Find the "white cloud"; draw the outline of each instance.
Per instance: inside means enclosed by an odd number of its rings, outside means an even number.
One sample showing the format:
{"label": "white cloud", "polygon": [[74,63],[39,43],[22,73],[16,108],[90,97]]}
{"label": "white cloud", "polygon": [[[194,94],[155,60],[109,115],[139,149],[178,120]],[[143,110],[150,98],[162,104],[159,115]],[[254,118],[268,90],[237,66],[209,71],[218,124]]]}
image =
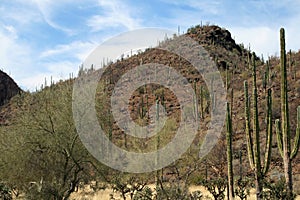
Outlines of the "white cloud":
{"label": "white cloud", "polygon": [[259,27],[234,27],[232,28],[228,27],[229,31],[231,32],[237,43],[242,43],[246,46],[250,45],[252,51],[256,52],[257,55],[260,56],[263,54],[265,58],[269,55],[279,55],[280,48],[279,33],[281,27],[285,28],[286,40],[286,50],[292,49],[294,51],[298,51],[300,48],[300,40],[298,39],[298,35],[300,31],[300,27],[298,26],[300,19],[300,15],[298,15],[289,20],[286,24],[282,25],[279,24],[277,27],[269,27],[265,26]]}
{"label": "white cloud", "polygon": [[45,77],[48,82],[49,85],[52,75],[48,73],[40,73],[29,77],[24,77],[20,79],[20,81],[22,84],[23,85],[19,85],[23,90],[27,91],[27,90],[31,91],[31,92],[41,88],[42,84],[44,84],[45,80]]}
{"label": "white cloud", "polygon": [[166,35],[171,36],[176,32],[166,29],[148,28],[143,29],[139,29],[122,33],[105,41],[94,50],[87,58],[84,63],[84,67],[89,67],[92,65],[97,69],[101,67],[103,60],[115,61],[123,54],[128,55],[132,52],[145,50],[146,48],[153,47],[157,46],[159,41],[162,41]]}
{"label": "white cloud", "polygon": [[300,44],[300,40],[297,39],[297,36],[300,31],[299,20],[300,22],[300,15],[294,10],[299,10],[300,6],[300,2],[288,0],[287,2],[278,0],[264,1],[253,0],[242,3],[241,2],[213,0],[211,1],[207,0],[199,1],[189,0],[185,1],[175,0],[163,0],[163,1],[172,5],[169,11],[169,15],[161,20],[170,25],[175,27],[179,25],[184,29],[186,29],[193,25],[198,24],[202,21],[204,24],[208,21],[219,26],[223,26],[230,31],[238,43],[244,43],[245,46],[251,45],[251,49],[259,55],[264,54],[264,56],[278,54],[279,52],[279,29],[281,25],[286,28],[287,49],[299,50]]}
{"label": "white cloud", "polygon": [[36,89],[40,89],[41,85],[45,83],[45,78],[47,81],[47,85],[51,84],[50,83],[51,78],[53,82],[57,82],[61,80],[65,80],[69,78],[72,73],[74,77],[75,75],[76,77],[78,70],[78,63],[74,62],[66,61],[57,61],[59,62],[55,62],[41,63],[40,65],[44,69],[40,71],[36,71],[29,75],[29,74],[26,75],[19,78],[21,85],[20,85],[22,89],[26,90],[33,91]]}
{"label": "white cloud", "polygon": [[300,20],[300,16],[299,14],[295,16],[295,17],[288,21],[286,25],[284,26],[286,34],[286,41],[287,49],[291,49],[296,51],[300,50],[300,42],[299,38],[300,28],[299,24]]}
{"label": "white cloud", "polygon": [[11,5],[9,6],[5,4],[0,5],[1,19],[1,21],[8,21],[11,23],[16,23],[19,27],[20,28],[33,23],[41,21],[41,16],[33,0],[29,0],[27,1],[11,1]]}
{"label": "white cloud", "polygon": [[49,85],[51,77],[54,82],[58,82],[60,80],[64,80],[69,78],[71,73],[74,76],[76,76],[78,71],[79,66],[89,54],[96,46],[95,44],[90,42],[75,41],[71,43],[63,45],[58,45],[52,49],[47,50],[43,52],[33,60],[31,61],[35,67],[34,71],[30,73],[26,73],[22,76],[18,77],[21,87],[26,90],[34,91],[37,87],[38,90],[42,84],[44,84],[46,78]]}
{"label": "white cloud", "polygon": [[73,31],[72,30],[62,26],[57,23],[52,19],[54,14],[53,13],[57,8],[65,3],[71,3],[71,1],[69,0],[60,1],[46,0],[41,1],[39,0],[34,0],[43,18],[48,25],[55,29],[60,30],[68,34],[72,35],[73,33]]}
{"label": "white cloud", "polygon": [[[279,0],[273,0],[268,3],[260,3],[260,1],[252,1],[238,6],[247,6],[251,4],[254,9],[246,13],[234,11],[231,15],[231,10],[239,9],[228,6],[227,2],[216,0],[207,0],[199,1],[189,0],[185,1],[175,0],[161,0],[168,3],[168,7],[157,9],[167,13],[157,13],[155,20],[151,19],[151,14],[144,10],[145,14],[130,1],[112,0],[90,0],[84,1],[74,0],[30,0],[26,1],[16,0],[11,3],[0,5],[1,16],[0,21],[0,68],[11,74],[18,84],[24,88],[32,90],[44,83],[45,76],[49,81],[51,75],[55,81],[69,77],[69,73],[77,73],[79,64],[84,60],[97,45],[95,41],[100,42],[112,36],[111,27],[115,30],[114,34],[123,30],[132,30],[143,26],[142,22],[174,28],[175,31],[180,24],[182,30],[196,24],[208,21],[222,25],[228,23],[225,27],[230,31],[238,43],[251,44],[251,49],[255,51],[259,56],[263,53],[265,57],[279,52],[279,34],[280,22],[286,29],[287,49],[298,50],[300,46],[300,40],[298,39],[300,15],[291,11],[299,9],[299,3],[289,0],[287,4]],[[76,19],[81,20],[76,25],[67,23],[74,18],[72,14],[66,19],[62,17],[65,12],[80,12],[80,6],[84,12]],[[55,28],[54,33],[42,32],[47,25]],[[267,15],[255,15],[255,12],[261,12]],[[273,15],[274,10],[284,10]],[[90,7],[91,13],[85,13]],[[267,16],[260,20],[258,16]],[[249,16],[253,23],[249,24]],[[157,6],[166,5],[157,3]],[[276,18],[271,20],[271,16]]]}
{"label": "white cloud", "polygon": [[41,53],[40,56],[41,59],[58,56],[65,57],[71,57],[74,59],[80,60],[83,61],[86,57],[96,46],[96,44],[91,42],[75,41],[68,44],[58,45],[56,46],[52,49],[47,50]]}
{"label": "white cloud", "polygon": [[260,57],[262,53],[266,58],[269,55],[273,55],[277,53],[278,51],[279,38],[278,37],[277,30],[269,28],[270,27],[248,27],[250,28],[242,27],[232,27],[234,28],[229,28],[229,30],[235,39],[237,43],[243,43],[245,47],[249,46],[250,43],[251,50],[255,52]]}
{"label": "white cloud", "polygon": [[16,29],[11,25],[3,25],[3,28],[7,31],[10,36],[11,34],[11,37],[15,39],[19,37],[18,36]]}
{"label": "white cloud", "polygon": [[125,27],[130,30],[131,30],[140,26],[139,20],[136,18],[132,16],[132,8],[126,5],[121,1],[115,0],[108,1],[104,0],[99,0],[99,6],[104,10],[102,14],[92,16],[89,20],[88,18],[87,24],[94,32],[98,31],[103,30],[110,27]]}
{"label": "white cloud", "polygon": [[[188,0],[183,1],[181,0],[163,0],[164,2],[175,5],[180,6],[187,6],[194,9],[198,10],[203,15],[207,15],[207,14],[211,15],[215,15],[220,13],[221,12],[223,8],[222,5],[222,1],[216,0],[200,0],[202,1]],[[188,10],[188,12],[190,11],[192,10]]]}
{"label": "white cloud", "polygon": [[[22,76],[22,74],[25,74],[27,70],[25,68],[31,65],[30,56],[31,58],[31,50],[28,45],[27,45],[23,43],[17,42],[16,38],[14,34],[9,34],[5,27],[0,27],[0,45],[1,43],[0,54],[1,68],[6,71],[12,74],[12,76],[16,78],[18,81],[18,77]],[[31,70],[29,69],[28,69],[29,72]]]}
{"label": "white cloud", "polygon": [[17,38],[14,33],[15,29],[10,26],[2,26],[2,29],[0,26],[0,41],[1,45],[0,52],[0,68],[11,75],[12,77],[22,89],[32,91],[41,86],[44,82],[46,77],[49,83],[51,76],[54,81],[69,78],[70,72],[77,76],[78,67],[84,60],[87,56],[96,46],[94,43],[88,42],[75,41],[69,44],[63,45],[58,45],[53,49],[45,51],[40,54],[35,53],[35,50],[30,48],[30,44],[22,43]]}
{"label": "white cloud", "polygon": [[[35,43],[33,44],[24,38],[24,33],[29,34],[39,31],[40,25],[47,24],[56,29],[72,35],[74,30],[71,30],[61,25],[61,21],[58,21],[60,12],[62,12],[65,6],[72,5],[75,7],[93,2],[93,8],[97,3],[97,7],[104,10],[104,15],[105,20],[101,22],[100,15],[91,16],[86,14],[86,19],[95,19],[94,26],[100,26],[106,24],[118,24],[118,26],[123,26],[129,29],[132,29],[138,26],[138,21],[133,18],[129,7],[128,8],[122,2],[114,1],[101,1],[91,0],[83,4],[79,1],[64,0],[60,1],[48,0],[42,1],[34,0],[30,0],[25,3],[21,1],[14,4],[20,4],[20,6],[0,5],[0,10],[3,14],[0,20],[0,41],[1,45],[0,52],[0,68],[9,73],[23,89],[33,90],[43,84],[45,78],[50,79],[51,75],[55,81],[62,79],[68,78],[70,73],[77,74],[79,64],[82,63],[89,54],[98,44],[91,42],[91,37],[95,37],[95,34],[91,34],[78,40],[77,38],[66,44],[59,44],[63,40],[59,40],[56,45],[48,47],[44,41],[30,41]],[[38,29],[32,29],[33,26]],[[35,44],[41,44],[36,47]]]}

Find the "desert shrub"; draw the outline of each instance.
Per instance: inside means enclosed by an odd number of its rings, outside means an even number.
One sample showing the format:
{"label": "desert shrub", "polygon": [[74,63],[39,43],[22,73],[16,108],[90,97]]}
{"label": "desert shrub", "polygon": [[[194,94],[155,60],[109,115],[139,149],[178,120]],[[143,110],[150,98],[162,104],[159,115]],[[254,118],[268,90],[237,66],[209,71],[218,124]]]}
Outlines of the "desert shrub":
{"label": "desert shrub", "polygon": [[[145,195],[142,194],[150,194],[148,189],[147,188],[147,178],[146,178],[142,176],[131,176],[130,174],[124,173],[118,173],[118,171],[116,175],[115,173],[112,180],[110,180],[110,184],[113,190],[113,192],[112,196],[115,197],[115,195],[120,196],[120,198],[126,200],[128,196],[132,199],[138,199],[137,196],[141,196],[144,198],[142,199],[147,199]],[[135,198],[133,197],[136,196]]]}
{"label": "desert shrub", "polygon": [[5,185],[6,184],[0,183],[0,199],[5,200],[11,200],[12,198],[11,192],[10,188]]}
{"label": "desert shrub", "polygon": [[225,193],[227,186],[227,179],[223,178],[218,178],[216,179],[206,180],[202,180],[200,183],[211,193],[214,198],[214,200],[221,200],[225,199]]}
{"label": "desert shrub", "polygon": [[203,195],[201,191],[198,190],[193,192],[190,194],[190,200],[201,200],[203,197]]}
{"label": "desert shrub", "polygon": [[146,186],[145,188],[144,188],[140,191],[139,191],[134,195],[133,200],[152,200],[153,196],[153,191],[151,190],[152,189]]}
{"label": "desert shrub", "polygon": [[[263,199],[270,200],[286,200],[288,195],[288,191],[286,189],[286,184],[284,179],[281,179],[273,183],[271,183],[266,181],[264,182],[264,186],[265,190],[263,192]],[[296,195],[293,195],[295,196],[291,199],[294,199]]]}
{"label": "desert shrub", "polygon": [[159,200],[175,199],[182,200],[189,200],[189,192],[187,188],[181,187],[179,185],[175,184],[172,184],[168,185],[164,185],[163,188],[159,187],[156,192],[157,192],[156,199]]}
{"label": "desert shrub", "polygon": [[235,195],[237,196],[242,200],[248,199],[247,198],[247,197],[250,193],[251,183],[251,179],[247,178],[242,178],[241,180],[241,178],[237,180],[235,184]]}
{"label": "desert shrub", "polygon": [[195,191],[191,193],[189,192],[188,188],[182,187],[178,185],[170,184],[172,185],[164,186],[162,190],[160,187],[157,191],[157,194],[155,199],[160,200],[167,200],[171,199],[182,200],[201,200],[203,197],[201,191]]}

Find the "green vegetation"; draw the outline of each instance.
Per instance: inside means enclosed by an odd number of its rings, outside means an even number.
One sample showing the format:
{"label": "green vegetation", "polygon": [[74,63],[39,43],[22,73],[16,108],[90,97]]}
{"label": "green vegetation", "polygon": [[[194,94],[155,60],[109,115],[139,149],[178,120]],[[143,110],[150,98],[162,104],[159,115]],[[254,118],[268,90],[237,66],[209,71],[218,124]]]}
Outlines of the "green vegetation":
{"label": "green vegetation", "polygon": [[105,168],[97,163],[89,154],[81,142],[75,129],[72,118],[71,102],[72,84],[59,84],[45,88],[43,91],[31,94],[27,93],[23,93],[14,100],[18,107],[18,111],[9,128],[1,128],[1,136],[7,145],[1,145],[2,150],[1,163],[3,163],[1,170],[1,176],[14,191],[17,195],[25,192],[27,199],[68,199],[81,182],[87,183],[91,180],[97,178],[92,176],[95,171],[99,171],[105,174]]}
{"label": "green vegetation", "polygon": [[256,195],[257,199],[262,199],[263,180],[265,176],[269,169],[271,156],[272,132],[272,104],[271,89],[268,89],[267,108],[267,115],[266,136],[267,134],[265,153],[265,159],[264,166],[261,166],[261,160],[260,137],[260,133],[258,113],[258,103],[257,88],[256,71],[256,67],[255,63],[254,56],[252,56],[253,78],[253,120],[252,118],[253,126],[253,135],[251,134],[250,127],[250,105],[248,91],[248,85],[247,81],[244,82],[245,94],[245,114],[246,134],[248,151],[248,155],[251,168],[255,172],[256,190]]}
{"label": "green vegetation", "polygon": [[284,167],[284,171],[286,183],[287,191],[287,199],[293,199],[293,191],[292,168],[292,161],[296,156],[298,152],[300,143],[299,139],[300,135],[300,106],[298,106],[297,111],[297,125],[295,137],[294,146],[291,150],[291,139],[289,115],[288,94],[287,71],[286,62],[285,39],[285,32],[282,27],[280,30],[280,40],[281,52],[280,57],[281,79],[281,128],[279,124],[279,120],[276,121],[277,140],[280,153],[283,159]]}
{"label": "green vegetation", "polygon": [[[158,62],[173,67],[186,77],[196,94],[189,112],[200,121],[198,133],[189,149],[170,165],[154,172],[142,174],[128,174],[108,168],[95,159],[86,149],[81,142],[73,121],[72,106],[73,78],[54,84],[51,79],[49,87],[46,82],[37,92],[21,92],[0,109],[0,199],[8,200],[15,199],[63,200],[72,199],[72,195],[89,187],[93,194],[100,190],[109,189],[111,199],[150,200],[167,200],[172,199],[193,200],[208,199],[204,191],[190,191],[191,186],[203,186],[210,194],[210,199],[226,199],[226,191],[229,199],[248,199],[251,189],[256,188],[256,199],[294,199],[299,182],[296,178],[299,166],[298,152],[300,143],[300,107],[296,109],[295,104],[299,105],[300,83],[297,79],[297,63],[300,63],[300,53],[289,52],[289,66],[287,71],[284,30],[280,29],[281,49],[281,58],[271,57],[265,63],[243,46],[235,44],[226,30],[215,26],[203,25],[190,28],[187,35],[198,41],[211,53],[211,58],[215,60],[224,81],[228,96],[225,126],[217,144],[207,156],[199,159],[199,150],[210,124],[212,112],[218,113],[217,106],[221,101],[213,85],[213,78],[207,84],[186,60],[159,50],[151,49],[115,63],[107,63],[103,76],[99,83],[95,96],[98,121],[110,140],[117,146],[126,150],[141,153],[155,151],[162,148],[172,140],[175,135],[181,119],[180,103],[173,92],[168,88],[153,84],[148,84],[139,88],[130,96],[128,109],[132,120],[141,126],[146,126],[153,122],[162,123],[161,109],[167,118],[163,127],[156,136],[141,139],[128,135],[118,127],[112,116],[110,98],[114,87],[121,75],[138,65]],[[91,73],[97,73],[93,67],[86,70],[81,65],[78,76],[84,76]],[[276,120],[277,146],[272,140],[274,119],[281,118]],[[275,170],[282,174],[282,163],[284,167],[284,179],[272,177]],[[253,92],[248,94],[248,83],[253,85]],[[140,70],[139,75],[148,78]],[[295,165],[292,169],[292,162],[296,159]],[[281,89],[278,83],[281,77]],[[161,72],[157,68],[156,75]],[[212,91],[210,95],[208,88]],[[242,86],[244,81],[244,91]],[[139,131],[137,127],[134,131]]]}

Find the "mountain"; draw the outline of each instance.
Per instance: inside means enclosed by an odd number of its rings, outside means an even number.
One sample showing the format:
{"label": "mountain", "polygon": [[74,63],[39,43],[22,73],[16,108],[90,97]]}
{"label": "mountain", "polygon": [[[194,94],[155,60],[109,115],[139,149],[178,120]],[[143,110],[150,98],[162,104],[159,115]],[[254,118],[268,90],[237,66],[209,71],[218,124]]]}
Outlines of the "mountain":
{"label": "mountain", "polygon": [[21,91],[21,90],[19,87],[11,77],[4,72],[0,70],[0,106],[2,106],[6,103],[9,102],[10,99]]}
{"label": "mountain", "polygon": [[[185,35],[198,42],[208,52],[211,59],[216,63],[224,83],[228,81],[227,101],[231,102],[233,126],[233,144],[234,170],[238,175],[239,167],[239,156],[242,156],[243,175],[253,176],[253,172],[249,166],[246,142],[244,109],[245,105],[243,81],[249,81],[249,94],[252,95],[252,68],[250,64],[251,56],[255,57],[257,68],[258,105],[261,140],[261,148],[263,152],[265,146],[266,116],[266,90],[271,87],[273,94],[273,113],[272,122],[280,118],[281,113],[280,106],[280,61],[278,57],[272,56],[266,61],[258,57],[242,44],[236,44],[229,31],[218,26],[200,25],[188,29]],[[117,146],[134,151],[155,150],[155,140],[146,138],[137,143],[131,136],[125,136],[124,132],[113,119],[111,112],[111,104],[110,97],[113,93],[115,87],[122,75],[142,64],[156,63],[170,66],[185,77],[195,90],[198,98],[199,113],[201,117],[200,124],[200,129],[194,142],[196,147],[202,141],[208,129],[213,105],[219,100],[217,96],[213,103],[208,90],[210,83],[206,83],[200,73],[186,60],[173,53],[156,48],[150,48],[145,51],[109,64],[102,69],[103,73],[96,94],[96,106],[99,122],[103,128],[109,135]],[[166,145],[174,135],[174,131],[170,125],[178,123],[180,114],[180,104],[175,94],[167,88],[154,84],[147,84],[134,91],[130,96],[128,108],[132,120],[141,125],[147,125],[155,119],[149,117],[148,112],[158,99],[163,105],[168,117],[174,120],[165,122],[170,131],[170,135],[166,135],[161,138],[161,146]],[[25,95],[30,96],[22,106],[23,110],[30,112],[32,110],[39,111],[40,106],[46,104],[44,112],[57,112],[50,105],[63,95],[58,94],[72,94],[72,86],[74,79],[68,80],[54,84],[34,93],[23,93],[14,97],[19,101],[8,100],[21,91],[12,79],[1,71],[0,76],[0,105],[9,102],[9,106],[3,106],[0,117],[8,115],[14,118],[13,112],[19,112],[18,101],[21,105]],[[300,51],[288,53],[287,59],[288,67],[288,82],[291,132],[295,134],[296,124],[296,109],[300,102]],[[222,135],[218,144],[207,157],[205,166],[209,166],[210,176],[226,176],[225,126],[222,131]],[[273,136],[270,177],[282,174],[282,159],[279,154],[274,129]],[[298,154],[293,163],[293,170],[294,174],[300,173],[300,158]],[[72,99],[68,97],[58,108],[71,109]],[[66,126],[61,124],[57,126],[52,122],[45,127],[59,132],[60,128]],[[91,69],[83,72],[82,77],[89,73],[98,73]],[[295,188],[300,185],[299,176],[295,177]],[[15,126],[6,120],[6,127],[1,127],[5,131],[8,126]],[[68,116],[68,125],[72,126],[72,116]],[[128,88],[130,80],[124,83],[123,88]],[[42,124],[47,122],[49,116],[43,118]],[[166,176],[171,173],[169,169],[165,169]],[[148,76],[140,72],[139,76],[145,76],[145,81]],[[190,160],[184,160],[183,167]],[[265,79],[268,67],[268,80]],[[63,120],[52,118],[62,123]],[[40,124],[36,122],[40,131]],[[47,97],[45,101],[43,99],[45,95]],[[161,72],[158,68],[157,74]],[[33,128],[29,130],[37,130]]]}
{"label": "mountain", "polygon": [[9,106],[11,98],[12,98],[21,92],[21,90],[19,87],[11,77],[4,72],[0,70],[0,126],[7,123],[12,111],[12,107],[15,107],[15,105],[11,107]]}
{"label": "mountain", "polygon": [[[249,165],[245,136],[244,97],[244,89],[243,82],[246,80],[249,84],[249,93],[252,97],[252,68],[249,61],[254,54],[257,68],[258,105],[262,151],[264,151],[265,145],[265,136],[266,126],[265,122],[266,114],[266,94],[267,88],[273,89],[273,113],[272,122],[274,123],[276,119],[280,119],[280,61],[278,57],[272,56],[266,61],[256,56],[255,53],[248,49],[242,44],[237,44],[232,37],[230,32],[224,28],[217,26],[196,26],[189,29],[185,35],[190,37],[199,43],[206,49],[210,56],[211,60],[215,61],[225,84],[226,80],[226,73],[228,73],[229,87],[227,95],[227,99],[232,105],[232,115],[234,135],[233,141],[234,147],[234,160],[236,171],[238,171],[238,158],[240,154],[245,165]],[[192,67],[190,63],[174,54],[153,48],[134,56],[120,60],[105,67],[102,79],[106,94],[111,95],[115,86],[122,75],[134,68],[142,64],[157,63],[173,67],[177,71],[187,78],[190,83],[196,85],[198,95],[200,95],[200,88],[203,87],[204,95],[204,119],[200,121],[200,129],[198,138],[194,141],[198,143],[207,132],[210,120],[211,108],[212,103],[208,91],[208,87],[199,73]],[[151,119],[147,119],[146,113],[143,109],[147,110],[154,104],[157,98],[163,99],[165,107],[168,117],[177,116],[180,111],[180,107],[175,95],[165,87],[165,92],[160,92],[163,88],[149,83],[146,87],[142,87],[133,93],[130,99],[129,106],[130,113],[133,120],[143,125],[147,125]],[[288,71],[289,99],[291,132],[293,137],[296,129],[297,107],[300,103],[300,82],[299,77],[300,51],[288,53],[287,59]],[[282,173],[282,161],[277,148],[277,143],[275,135],[275,127],[273,132],[274,136],[272,148],[273,152],[272,157],[270,174]],[[118,140],[123,140],[124,133],[114,122],[113,127],[113,135]],[[216,154],[220,154],[221,149],[218,148],[209,155],[211,161],[211,165],[219,166]],[[293,163],[295,173],[300,173],[300,156],[298,155]],[[264,78],[268,65],[270,69],[269,74],[269,80],[267,84],[264,83]],[[225,129],[223,129],[220,143],[225,142]],[[253,173],[248,166],[244,172],[249,175]],[[112,117],[107,110],[102,110],[102,114]],[[200,106],[201,101],[199,96],[198,102]],[[124,88],[128,87],[125,83]],[[177,117],[176,122],[180,121]]]}

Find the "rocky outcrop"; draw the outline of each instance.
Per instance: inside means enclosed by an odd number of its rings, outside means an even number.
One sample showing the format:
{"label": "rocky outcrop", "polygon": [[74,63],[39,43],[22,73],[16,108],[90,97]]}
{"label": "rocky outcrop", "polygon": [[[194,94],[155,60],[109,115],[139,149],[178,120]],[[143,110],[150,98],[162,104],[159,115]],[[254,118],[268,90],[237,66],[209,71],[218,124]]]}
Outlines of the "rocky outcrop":
{"label": "rocky outcrop", "polygon": [[7,103],[10,99],[21,91],[21,90],[19,87],[11,77],[4,72],[0,70],[0,106],[2,106]]}

